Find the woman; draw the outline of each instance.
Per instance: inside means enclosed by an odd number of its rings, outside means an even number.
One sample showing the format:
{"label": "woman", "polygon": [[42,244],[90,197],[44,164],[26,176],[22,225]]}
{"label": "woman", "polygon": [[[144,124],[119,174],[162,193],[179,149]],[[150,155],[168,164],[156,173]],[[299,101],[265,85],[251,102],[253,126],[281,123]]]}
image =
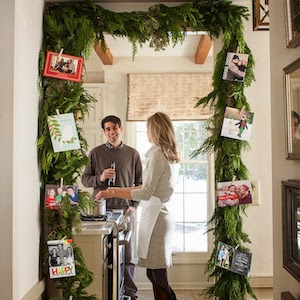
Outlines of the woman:
{"label": "woman", "polygon": [[239,200],[239,204],[251,204],[252,202],[252,196],[249,190],[249,187],[246,185],[241,185],[240,187]]}
{"label": "woman", "polygon": [[58,266],[59,265],[58,258],[61,258],[58,255],[57,250],[58,249],[54,248],[50,251],[49,260],[49,265],[52,267]]}
{"label": "woman", "polygon": [[175,223],[171,215],[166,206],[170,200],[173,193],[179,158],[174,131],[171,120],[165,113],[157,112],[147,120],[147,131],[149,141],[154,144],[146,154],[147,162],[145,172],[144,182],[142,186],[130,188],[110,188],[97,194],[95,199],[116,197],[124,199],[138,200],[142,200],[142,209],[141,222],[139,230],[139,244],[138,246],[139,266],[147,268],[147,275],[153,286],[154,296],[156,300],[176,300],[176,295],[168,283],[167,272],[166,268],[171,267],[172,263],[171,257],[172,251],[172,235],[175,228]]}
{"label": "woman", "polygon": [[66,253],[67,261],[69,264],[73,264],[74,262],[73,252],[71,247],[68,247],[67,250],[67,255]]}

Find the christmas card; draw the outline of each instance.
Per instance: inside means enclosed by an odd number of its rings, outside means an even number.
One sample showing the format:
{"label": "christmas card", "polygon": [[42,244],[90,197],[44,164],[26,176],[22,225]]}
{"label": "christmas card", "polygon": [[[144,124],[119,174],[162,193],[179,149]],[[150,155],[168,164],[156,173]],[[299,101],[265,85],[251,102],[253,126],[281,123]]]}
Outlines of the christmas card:
{"label": "christmas card", "polygon": [[249,180],[242,180],[238,181],[220,182],[217,185],[218,206],[222,207],[229,206],[247,204],[251,204],[252,202],[252,194],[251,181]]}
{"label": "christmas card", "polygon": [[223,268],[235,273],[246,276],[248,277],[250,272],[252,253],[244,251],[239,250],[227,244],[220,242],[218,242],[218,246],[216,256],[215,265],[219,267]]}
{"label": "christmas card", "polygon": [[63,197],[67,196],[69,199],[71,205],[77,205],[78,203],[78,188],[79,187],[70,185],[66,186],[52,185],[48,184],[45,188],[45,208],[56,210],[57,208],[60,204],[63,198]]}
{"label": "christmas card", "polygon": [[221,136],[241,140],[249,141],[250,139],[253,121],[254,115],[254,113],[230,107],[226,107],[224,117],[223,123],[221,131]]}
{"label": "christmas card", "polygon": [[80,145],[78,135],[77,129],[76,127],[73,113],[69,113],[65,114],[60,114],[56,115],[48,116],[47,120],[51,139],[53,147],[54,152],[61,152],[71,150],[80,149]]}
{"label": "christmas card", "polygon": [[226,80],[231,81],[243,82],[245,77],[248,61],[248,59],[249,55],[247,54],[228,52],[227,55],[222,79]]}
{"label": "christmas card", "polygon": [[80,81],[81,79],[83,64],[83,58],[54,52],[47,52],[45,65],[44,69],[44,73],[43,75],[47,77],[51,77],[59,79],[74,81]]}
{"label": "christmas card", "polygon": [[75,276],[76,274],[75,268],[74,253],[72,245],[72,240],[68,239],[62,240],[53,240],[47,241],[48,252],[49,254],[48,258],[50,279],[54,279],[58,278]]}

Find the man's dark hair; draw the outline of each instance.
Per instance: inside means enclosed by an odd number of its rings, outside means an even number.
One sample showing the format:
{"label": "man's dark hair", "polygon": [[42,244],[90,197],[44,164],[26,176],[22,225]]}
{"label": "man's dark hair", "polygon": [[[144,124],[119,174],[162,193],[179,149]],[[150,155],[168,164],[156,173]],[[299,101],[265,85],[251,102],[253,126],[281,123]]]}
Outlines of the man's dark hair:
{"label": "man's dark hair", "polygon": [[232,59],[232,60],[237,59],[239,59],[239,56],[238,55],[234,55]]}
{"label": "man's dark hair", "polygon": [[105,123],[110,122],[111,122],[119,126],[120,128],[122,125],[120,118],[117,117],[113,115],[110,115],[106,117],[101,121],[101,126],[104,131],[104,127]]}
{"label": "man's dark hair", "polygon": [[300,122],[300,117],[298,113],[294,111],[291,111],[292,117],[292,118],[296,118],[298,122],[299,125]]}

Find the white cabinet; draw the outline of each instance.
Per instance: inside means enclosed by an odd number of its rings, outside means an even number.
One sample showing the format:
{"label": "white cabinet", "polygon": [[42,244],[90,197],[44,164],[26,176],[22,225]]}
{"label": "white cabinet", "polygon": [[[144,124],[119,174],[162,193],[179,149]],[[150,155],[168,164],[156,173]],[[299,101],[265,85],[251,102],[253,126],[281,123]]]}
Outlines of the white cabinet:
{"label": "white cabinet", "polygon": [[108,282],[108,277],[107,244],[108,244],[106,235],[94,234],[96,235],[86,235],[84,234],[74,235],[74,241],[81,250],[84,257],[87,268],[94,274],[94,279],[92,283],[85,289],[89,295],[95,295],[101,300],[108,300],[107,292]]}
{"label": "white cabinet", "polygon": [[86,83],[82,85],[86,91],[93,97],[97,100],[97,101],[90,104],[89,115],[85,115],[84,121],[80,120],[77,121],[78,126],[82,128],[84,133],[84,136],[87,140],[89,146],[87,155],[90,150],[99,145],[103,142],[102,138],[102,134],[101,121],[104,116],[103,110],[104,112],[105,92],[105,84],[95,83]]}
{"label": "white cabinet", "polygon": [[[105,84],[101,83],[86,83],[82,85],[86,91],[93,97],[98,101],[90,103],[90,106],[89,114],[85,116],[84,120],[78,120],[77,123],[79,127],[83,129],[83,137],[87,140],[88,146],[86,155],[88,155],[90,151],[95,147],[103,143],[104,141],[102,137],[103,135],[103,131],[101,127],[101,121],[104,116],[105,89]],[[79,189],[92,193],[94,188],[85,188],[81,182],[81,178],[78,178],[77,183]]]}

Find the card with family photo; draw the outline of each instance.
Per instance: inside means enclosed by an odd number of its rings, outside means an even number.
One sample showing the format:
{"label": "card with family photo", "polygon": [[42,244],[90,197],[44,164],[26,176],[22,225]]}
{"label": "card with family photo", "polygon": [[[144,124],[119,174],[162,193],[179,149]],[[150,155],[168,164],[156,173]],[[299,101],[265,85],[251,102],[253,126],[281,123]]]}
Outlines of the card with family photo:
{"label": "card with family photo", "polygon": [[57,208],[61,203],[63,197],[67,196],[69,200],[71,205],[77,205],[78,203],[78,188],[79,187],[70,185],[66,186],[55,185],[47,184],[45,187],[45,208],[51,209],[53,210],[57,210]]}
{"label": "card with family photo", "polygon": [[240,180],[238,181],[219,182],[217,185],[217,189],[218,205],[220,207],[232,206],[234,205],[251,204],[252,202],[252,190],[251,181],[249,180]]}
{"label": "card with family photo", "polygon": [[83,67],[83,58],[65,54],[47,51],[46,60],[43,75],[47,77],[51,77],[59,79],[68,80],[77,82],[81,80],[82,71]]}
{"label": "card with family photo", "polygon": [[75,264],[74,253],[72,245],[72,239],[65,239],[63,240],[53,240],[47,241],[48,253],[48,257],[49,271],[50,279],[75,276],[76,275]]}
{"label": "card with family photo", "polygon": [[239,110],[235,108],[230,107],[226,107],[221,132],[221,136],[239,140],[249,141],[250,139],[253,124],[254,114],[253,112],[249,112],[244,110]]}
{"label": "card with family photo", "polygon": [[249,54],[246,54],[229,52],[227,54],[222,80],[232,81],[243,82],[245,77],[248,61]]}
{"label": "card with family photo", "polygon": [[217,252],[216,254],[215,265],[219,267],[223,268],[235,273],[246,276],[248,277],[250,272],[252,256],[252,253],[244,251],[239,250],[229,245],[222,242],[218,242]]}

